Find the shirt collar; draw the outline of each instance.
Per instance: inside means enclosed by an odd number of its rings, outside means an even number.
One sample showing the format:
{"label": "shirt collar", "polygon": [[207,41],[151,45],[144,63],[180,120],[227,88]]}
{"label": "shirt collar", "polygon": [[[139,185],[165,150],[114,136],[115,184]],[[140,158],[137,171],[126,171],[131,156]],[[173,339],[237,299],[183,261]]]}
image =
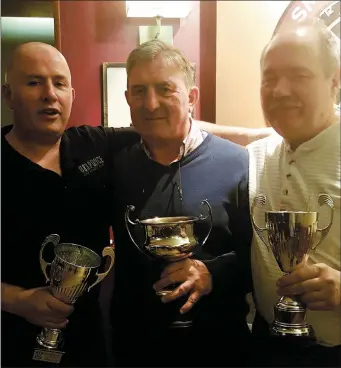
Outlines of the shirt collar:
{"label": "shirt collar", "polygon": [[[190,129],[188,134],[183,141],[179,151],[178,157],[170,163],[179,162],[182,158],[186,156],[200,145],[203,141],[207,135],[207,133],[201,130],[198,124],[198,122],[190,117]],[[141,145],[145,153],[149,159],[153,160],[151,153],[148,149],[141,138]]]}
{"label": "shirt collar", "polygon": [[283,139],[283,143],[285,148],[287,152],[298,152],[296,153],[303,152],[313,151],[318,149],[325,144],[331,144],[335,138],[340,135],[340,123],[339,121],[332,124],[314,137],[298,146],[296,150],[292,151],[288,142]]}

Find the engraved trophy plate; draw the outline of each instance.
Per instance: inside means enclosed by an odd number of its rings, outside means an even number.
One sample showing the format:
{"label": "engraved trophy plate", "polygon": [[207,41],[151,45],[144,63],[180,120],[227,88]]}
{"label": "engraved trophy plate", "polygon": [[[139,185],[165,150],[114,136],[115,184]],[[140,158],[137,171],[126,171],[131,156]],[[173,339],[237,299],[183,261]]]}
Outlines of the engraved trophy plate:
{"label": "engraved trophy plate", "polygon": [[[272,251],[279,267],[285,273],[289,273],[293,271],[296,265],[307,262],[310,252],[315,250],[320,243],[325,239],[329,231],[333,221],[333,202],[330,196],[326,194],[320,194],[318,198],[318,202],[320,206],[326,205],[330,208],[331,214],[330,223],[325,227],[321,229],[318,228],[318,221],[319,213],[311,211],[265,211],[265,220],[266,228],[261,228],[255,223],[254,216],[254,209],[258,206],[264,206],[267,198],[263,195],[259,195],[254,198],[251,208],[251,217],[254,228],[258,236],[266,246],[268,250]],[[275,318],[271,327],[271,334],[281,336],[306,336],[314,338],[314,332],[305,319],[306,313],[306,309],[302,302],[299,300],[299,296],[282,296],[273,309]],[[266,232],[267,237],[263,236]]]}
{"label": "engraved trophy plate", "polygon": [[[111,247],[105,247],[102,252],[103,257],[109,256],[111,260],[109,267],[104,273],[98,273],[98,269],[101,264],[101,257],[90,249],[76,244],[68,243],[59,243],[60,237],[56,234],[52,234],[47,237],[41,246],[40,255],[40,265],[47,282],[49,282],[53,296],[65,303],[74,304],[80,296],[104,279],[110,271],[114,263],[115,256],[114,251]],[[62,333],[61,329],[43,328],[41,332],[36,338],[38,345],[34,352],[32,359],[42,361],[59,364],[64,353],[58,349],[63,345]],[[51,242],[54,246],[54,252],[55,256],[52,263],[47,263],[43,258],[43,253],[45,246]],[[47,267],[50,266],[49,277],[47,274]]]}
{"label": "engraved trophy plate", "polygon": [[[203,246],[206,242],[212,229],[212,210],[208,201],[204,199],[200,204],[207,209],[209,215],[189,216],[157,217],[141,220],[137,219],[135,222],[130,219],[130,212],[135,210],[135,207],[131,205],[127,206],[125,217],[126,227],[130,238],[138,250],[145,255],[155,260],[165,263],[176,262],[192,256],[198,248]],[[210,223],[207,235],[200,243],[194,233],[194,224],[199,221],[203,221],[210,217]],[[143,240],[136,242],[129,229],[129,225],[139,225],[143,227],[145,236]],[[187,327],[191,325],[191,321],[182,316],[181,320],[174,321],[171,327]],[[161,297],[171,293],[177,285],[173,285],[156,293]]]}

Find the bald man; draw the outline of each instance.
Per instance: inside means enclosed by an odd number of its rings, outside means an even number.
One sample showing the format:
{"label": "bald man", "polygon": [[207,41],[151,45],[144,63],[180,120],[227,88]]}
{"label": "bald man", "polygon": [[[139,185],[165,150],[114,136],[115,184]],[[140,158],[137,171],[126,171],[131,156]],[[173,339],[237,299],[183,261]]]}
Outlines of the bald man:
{"label": "bald man", "polygon": [[54,298],[45,284],[39,261],[39,249],[46,236],[55,233],[60,235],[62,242],[76,243],[90,248],[100,255],[103,248],[109,244],[108,188],[105,179],[105,163],[120,149],[120,145],[139,139],[131,130],[118,130],[84,126],[65,131],[75,96],[69,68],[65,59],[55,48],[46,44],[33,42],[19,46],[14,52],[7,70],[7,79],[2,91],[8,105],[13,112],[14,124],[2,129],[2,280],[1,287],[2,319],[2,365],[7,366],[32,366],[49,363],[32,360],[36,337],[43,327],[64,329],[64,345],[62,349],[65,353],[60,364],[66,366],[105,366],[106,362],[98,298],[98,286],[77,301],[75,308]]}
{"label": "bald man", "polygon": [[[253,328],[255,338],[255,364],[262,366],[341,366],[341,323],[340,270],[341,266],[340,225],[340,116],[334,106],[340,85],[340,45],[331,31],[317,21],[303,23],[295,28],[285,30],[275,35],[265,48],[261,60],[261,101],[265,117],[276,133],[267,138],[255,142],[247,147],[250,154],[249,173],[249,195],[251,204],[256,194],[264,194],[267,198],[267,210],[305,210],[309,208],[319,211],[319,228],[326,226],[330,220],[328,208],[319,208],[316,197],[321,193],[328,193],[332,198],[335,206],[333,223],[328,235],[311,255],[307,264],[300,267],[289,275],[283,276],[272,254],[266,248],[258,236],[254,234],[252,248],[252,266],[255,300],[257,312]],[[281,295],[298,295],[307,308],[307,322],[312,326],[317,339],[316,343],[311,343],[303,338],[269,337],[269,327],[274,318],[273,306]],[[264,212],[258,212],[255,222],[262,226],[264,222]]]}

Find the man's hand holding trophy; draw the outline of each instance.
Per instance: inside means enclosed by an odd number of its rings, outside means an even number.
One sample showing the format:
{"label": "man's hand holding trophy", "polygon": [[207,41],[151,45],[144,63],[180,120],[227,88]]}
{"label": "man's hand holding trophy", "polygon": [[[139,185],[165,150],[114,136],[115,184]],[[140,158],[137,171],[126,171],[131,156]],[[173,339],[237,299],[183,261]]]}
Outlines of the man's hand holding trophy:
{"label": "man's hand holding trophy", "polygon": [[[327,205],[330,209],[330,221],[328,225],[323,228],[318,228],[319,217],[319,213],[314,211],[265,211],[265,227],[262,228],[257,225],[254,218],[254,211],[257,206],[263,207],[266,203],[266,197],[263,195],[257,195],[252,202],[251,211],[251,218],[256,233],[268,249],[272,251],[278,265],[285,275],[277,282],[277,286],[282,288],[279,292],[282,296],[276,304],[274,308],[274,319],[271,329],[271,334],[279,336],[306,336],[314,339],[314,332],[306,321],[306,310],[308,299],[304,299],[304,287],[292,286],[299,279],[302,281],[310,278],[309,273],[314,272],[322,268],[318,265],[307,266],[307,262],[310,252],[314,251],[325,239],[329,231],[333,221],[333,213],[334,205],[330,196],[326,194],[319,194],[318,201],[319,206]],[[286,285],[291,286],[285,289]]]}
{"label": "man's hand holding trophy", "polygon": [[[101,257],[90,249],[76,244],[68,243],[59,243],[60,237],[56,234],[52,234],[47,237],[41,246],[40,255],[40,264],[46,279],[50,284],[49,288],[44,288],[29,290],[26,297],[31,299],[31,303],[26,304],[34,306],[35,300],[40,303],[40,309],[34,308],[26,313],[26,319],[38,325],[44,326],[41,332],[37,337],[37,347],[34,349],[33,360],[59,364],[64,353],[60,349],[63,344],[62,333],[61,328],[66,327],[67,321],[66,317],[72,313],[73,309],[73,305],[79,297],[104,279],[110,271],[114,263],[114,250],[109,246],[104,248],[102,252],[103,257],[110,256],[110,265],[104,273],[98,273],[98,269],[101,265]],[[43,257],[43,252],[47,244],[52,244],[54,247],[54,253],[55,257],[51,263],[47,263]],[[38,316],[36,311],[40,311],[42,316]],[[49,265],[50,271],[46,271]]]}
{"label": "man's hand holding trophy", "polygon": [[[175,328],[189,327],[192,323],[190,317],[182,316],[199,300],[201,296],[210,292],[212,288],[212,283],[211,276],[203,262],[188,258],[206,243],[212,229],[212,210],[208,200],[203,200],[200,204],[207,209],[208,213],[205,217],[202,213],[198,216],[183,216],[157,217],[132,221],[130,217],[130,212],[134,211],[135,207],[131,205],[127,206],[125,218],[126,226],[129,235],[132,241],[140,252],[163,265],[163,270],[161,273],[161,279],[153,285],[157,295],[161,297],[163,302],[168,302],[189,294],[188,300],[181,308],[180,312],[182,315],[175,316],[170,327]],[[194,229],[194,225],[209,218],[209,228],[205,238],[199,241]],[[143,229],[144,239],[135,240],[129,228],[131,226],[141,225]]]}

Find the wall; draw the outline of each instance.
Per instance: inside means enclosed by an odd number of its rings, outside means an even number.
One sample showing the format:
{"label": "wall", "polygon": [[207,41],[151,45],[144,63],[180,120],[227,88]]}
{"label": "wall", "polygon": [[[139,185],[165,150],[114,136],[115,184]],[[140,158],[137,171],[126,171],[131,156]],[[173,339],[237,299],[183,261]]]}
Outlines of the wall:
{"label": "wall", "polygon": [[[68,61],[71,69],[73,80],[73,85],[76,90],[76,96],[70,120],[70,126],[86,124],[95,126],[101,124],[101,98],[100,67],[103,62],[125,62],[129,53],[138,43],[138,25],[154,24],[153,20],[134,19],[126,18],[124,1],[63,1],[60,4],[60,30],[61,50]],[[196,64],[198,85],[200,86],[201,75],[200,64],[200,48],[204,46],[200,45],[200,2],[194,1],[192,10],[187,19],[179,21],[165,20],[162,24],[174,26],[174,45],[182,49],[190,60]],[[204,75],[207,80],[215,80],[215,68],[212,68],[211,72]],[[211,39],[205,41],[215,45],[215,28]],[[215,84],[210,82],[211,94],[215,95]],[[200,104],[196,111],[196,117],[200,119]],[[215,63],[215,55],[207,55]],[[211,117],[208,112],[205,117],[206,119]],[[211,26],[215,27],[215,19]]]}
{"label": "wall", "polygon": [[259,59],[262,50],[270,38],[280,17],[290,1],[218,1],[217,8],[217,53],[216,110],[216,123],[224,125],[232,125],[250,127],[260,127],[265,126],[259,98],[260,75],[259,66]]}

